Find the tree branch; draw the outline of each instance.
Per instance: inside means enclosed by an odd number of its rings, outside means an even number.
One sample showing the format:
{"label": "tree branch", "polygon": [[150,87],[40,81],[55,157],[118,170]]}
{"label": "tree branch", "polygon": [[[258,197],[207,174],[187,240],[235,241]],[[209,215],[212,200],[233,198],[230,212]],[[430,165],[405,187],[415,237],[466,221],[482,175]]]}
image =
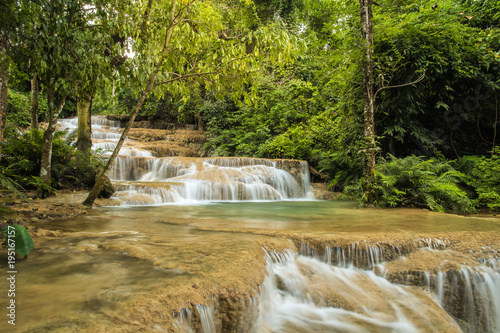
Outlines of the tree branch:
{"label": "tree branch", "polygon": [[414,84],[418,83],[424,79],[425,75],[425,70],[424,72],[419,78],[412,82],[399,85],[389,86],[379,88],[374,95],[374,99],[375,99],[377,95],[381,90],[393,88],[398,88],[410,85],[414,85]]}
{"label": "tree branch", "polygon": [[208,75],[216,74],[220,71],[213,71],[215,72],[210,72],[194,73],[182,75],[176,74],[180,76],[160,82],[159,82],[155,84],[155,87],[158,86],[168,83],[185,79],[193,77],[196,77]]}
{"label": "tree branch", "polygon": [[226,63],[218,67],[217,71],[219,71],[219,69],[220,69],[224,66],[226,66],[235,61],[240,60],[246,59],[251,57],[251,55],[248,55],[248,56],[237,58],[232,59]]}
{"label": "tree branch", "polygon": [[229,37],[223,29],[222,31],[218,32],[218,36],[220,39],[227,40],[240,39],[244,36],[243,35],[239,36],[233,36]]}

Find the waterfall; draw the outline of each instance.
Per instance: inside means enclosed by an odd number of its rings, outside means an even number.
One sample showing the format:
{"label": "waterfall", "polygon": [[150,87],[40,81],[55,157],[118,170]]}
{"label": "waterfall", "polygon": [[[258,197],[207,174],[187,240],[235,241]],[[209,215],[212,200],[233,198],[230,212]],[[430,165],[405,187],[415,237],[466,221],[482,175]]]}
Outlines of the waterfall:
{"label": "waterfall", "polygon": [[[119,181],[137,181],[141,183],[139,187],[131,182],[129,190],[133,190],[142,195],[150,195],[152,190],[145,187],[149,181],[154,189],[158,184],[165,185],[172,183],[184,185],[175,187],[170,186],[170,191],[178,191],[175,197],[190,201],[230,201],[253,200],[278,200],[308,198],[309,192],[307,173],[298,174],[294,176],[288,172],[273,166],[260,165],[221,166],[210,163],[210,159],[193,158],[189,159],[185,158],[136,158],[132,156],[123,156],[118,158],[110,173],[110,179]],[[130,200],[125,204],[133,204]]]}
{"label": "waterfall", "polygon": [[[138,148],[134,141],[127,139],[109,174],[110,179],[114,182],[117,191],[113,197],[126,205],[148,205],[184,202],[241,201],[255,201],[305,199],[313,198],[310,190],[308,162],[289,160],[273,160],[257,158],[225,158],[221,157],[213,158],[156,157],[149,151]],[[121,135],[120,122],[107,120],[105,116],[92,116],[93,150],[101,150],[103,156],[110,156]],[[77,128],[77,118],[60,120],[61,127],[70,130]]]}
{"label": "waterfall", "polygon": [[214,321],[213,316],[213,308],[209,306],[198,304],[196,308],[199,314],[202,328],[202,333],[214,333],[218,332],[216,330]]}
{"label": "waterfall", "polygon": [[[384,247],[380,246],[373,246],[365,244],[353,243],[345,247],[335,246],[336,247],[325,246],[322,259],[324,262],[345,268],[353,266],[365,269],[372,269],[387,260]],[[299,252],[302,255],[312,257],[316,257],[316,249],[310,248],[308,244],[302,243]],[[396,253],[401,253],[401,250],[394,246],[390,247],[391,258]]]}
{"label": "waterfall", "polygon": [[[291,252],[266,254],[268,277],[260,289],[261,313],[259,325],[274,332],[286,331],[286,325],[302,325],[303,321],[308,322],[310,316],[332,320],[342,313],[343,319],[349,323],[349,314],[325,306],[341,307],[345,311],[352,305],[337,291],[333,292],[327,288],[336,288],[347,291],[356,301],[363,298],[356,294],[356,288],[363,290],[371,290],[371,284],[388,287],[375,292],[379,295],[396,295],[407,286],[420,286],[431,293],[436,305],[448,313],[450,323],[457,322],[465,332],[480,332],[491,333],[500,332],[500,271],[497,259],[481,259],[476,267],[464,266],[457,270],[430,272],[402,272],[406,276],[397,275],[398,279],[391,275],[392,280],[401,284],[395,284],[386,279],[385,262],[390,259],[394,259],[411,250],[394,246],[372,245],[357,243],[340,246],[326,245],[322,252],[302,242],[298,255]],[[394,332],[419,331],[420,319],[413,318],[408,322],[410,307],[421,308],[415,299],[401,295],[389,305],[395,311],[391,323],[396,326],[391,328]],[[450,244],[446,241],[433,239],[417,239],[415,248],[444,249]],[[364,317],[356,317],[360,322],[371,321],[374,313],[364,313],[357,308],[356,316],[362,313]],[[346,332],[362,331],[363,327],[345,327]],[[399,324],[409,325],[403,330],[399,330]],[[300,323],[290,323],[292,316]],[[288,311],[292,310],[297,312],[292,315]],[[341,276],[350,277],[343,280]],[[270,299],[271,294],[275,295]]]}
{"label": "waterfall", "polygon": [[449,312],[453,317],[462,322],[462,326],[469,332],[482,332],[491,333],[500,332],[500,271],[496,269],[484,264],[474,268],[467,266],[462,267],[459,271],[439,272],[435,278],[432,289],[435,291],[437,300],[441,306]]}
{"label": "waterfall", "polygon": [[[377,275],[375,270],[363,270],[353,265],[355,261],[344,255],[342,248],[327,246],[322,257],[316,255],[316,251],[302,243],[301,254],[296,254],[289,250],[284,252],[266,252],[267,275],[260,288],[258,299],[248,305],[258,307],[259,315],[254,332],[323,331],[361,332],[376,331],[407,332],[422,332],[461,331],[457,323],[467,332],[483,332],[492,333],[500,331],[500,274],[496,269],[485,265],[480,265],[474,269],[470,267],[463,267],[457,272],[439,272],[434,278],[428,273],[423,276],[428,281],[427,288],[434,284],[436,304],[432,306],[432,300],[425,301],[425,288],[418,294],[407,286],[391,283],[382,276]],[[367,251],[366,255],[373,258],[371,262],[375,264],[377,251]],[[337,256],[337,265],[328,264]]]}
{"label": "waterfall", "polygon": [[352,267],[347,268],[330,265],[313,258],[295,254],[290,250],[283,253],[266,253],[267,273],[265,280],[261,286],[258,301],[259,316],[253,332],[362,332],[385,331],[406,333],[411,332],[440,332],[439,328],[445,327],[453,331],[460,331],[455,323],[442,311],[436,303],[434,308],[423,302],[420,295],[416,296],[405,287],[390,283],[382,277],[378,276],[372,271],[367,271]]}

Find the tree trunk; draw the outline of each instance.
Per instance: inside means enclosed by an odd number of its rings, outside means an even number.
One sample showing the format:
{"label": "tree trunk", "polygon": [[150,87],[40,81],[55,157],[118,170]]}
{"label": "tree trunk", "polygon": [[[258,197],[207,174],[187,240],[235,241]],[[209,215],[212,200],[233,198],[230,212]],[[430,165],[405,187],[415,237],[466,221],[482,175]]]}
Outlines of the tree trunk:
{"label": "tree trunk", "polygon": [[66,97],[62,96],[57,106],[58,107],[54,107],[54,89],[50,87],[48,92],[49,96],[48,98],[49,102],[49,123],[47,128],[44,134],[42,150],[41,165],[40,177],[43,182],[49,186],[51,186],[51,166],[52,148],[53,136],[56,129],[58,117],[65,103]]}
{"label": "tree trunk", "polygon": [[84,156],[89,157],[92,143],[91,140],[91,104],[92,96],[87,93],[78,98],[77,106],[78,124],[78,131],[76,147]]}
{"label": "tree trunk", "polygon": [[372,19],[372,0],[359,0],[360,4],[361,28],[362,36],[364,44],[363,57],[363,70],[364,80],[363,84],[364,88],[363,100],[364,110],[364,132],[366,148],[365,163],[365,174],[367,181],[371,181],[373,179],[375,168],[375,155],[376,151],[375,132],[374,109],[374,96],[373,59],[373,42]]}
{"label": "tree trunk", "polygon": [[35,129],[38,128],[38,102],[39,88],[38,84],[37,75],[38,74],[34,73],[31,82],[31,101],[30,105],[31,125],[31,129]]}
{"label": "tree trunk", "polygon": [[[9,47],[8,32],[3,30],[0,34],[0,143],[3,142],[3,137],[5,126],[7,110],[8,88],[9,67],[10,63],[9,54]],[[0,144],[0,159],[2,147]]]}
{"label": "tree trunk", "polygon": [[[154,88],[156,77],[159,72],[168,48],[173,29],[175,25],[174,23],[176,19],[176,7],[177,1],[173,0],[172,9],[170,21],[171,23],[166,35],[161,56],[156,68],[150,76],[146,87],[136,105],[130,117],[129,121],[124,129],[115,149],[103,171],[100,174],[94,186],[83,203],[86,206],[93,206],[94,202],[102,188],[108,174],[118,155],[120,150],[137,115],[142,105],[147,97]],[[186,11],[190,7],[186,7],[183,14],[177,20],[182,20]]]}
{"label": "tree trunk", "polygon": [[101,190],[106,180],[106,177],[114,163],[133,123],[140,109],[146,98],[152,90],[154,86],[154,80],[156,75],[156,71],[150,79],[147,88],[143,92],[135,107],[125,128],[124,129],[115,149],[103,171],[98,175],[96,182],[88,196],[83,203],[83,205],[88,206],[93,206],[94,202]]}
{"label": "tree trunk", "polygon": [[198,130],[203,131],[204,131],[204,125],[203,127],[202,117],[200,112],[196,112],[195,114],[195,118],[197,127]]}

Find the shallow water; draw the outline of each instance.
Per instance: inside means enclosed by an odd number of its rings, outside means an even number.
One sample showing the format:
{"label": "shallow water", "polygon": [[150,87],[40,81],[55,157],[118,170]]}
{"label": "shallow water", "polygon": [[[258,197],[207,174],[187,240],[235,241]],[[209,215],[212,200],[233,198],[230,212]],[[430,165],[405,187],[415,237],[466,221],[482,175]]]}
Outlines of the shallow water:
{"label": "shallow water", "polygon": [[[359,208],[357,203],[346,201],[308,201],[293,200],[273,202],[213,202],[208,204],[152,206],[146,207],[110,208],[102,209],[109,215],[118,212],[130,219],[138,218],[143,213],[152,219],[162,219],[175,223],[188,223],[197,227],[210,228],[260,229],[302,232],[325,233],[334,233],[407,232],[411,233],[473,231],[498,231],[500,227],[500,219],[493,217],[465,217],[457,215],[431,212],[423,209],[393,209]],[[124,220],[120,225],[125,226],[129,220]]]}
{"label": "shallow water", "polygon": [[[26,260],[18,260],[16,279],[17,324],[15,331],[3,320],[0,327],[2,332],[44,332],[101,331],[131,331],[135,329],[154,331],[172,326],[170,314],[190,305],[183,298],[191,298],[195,304],[208,304],[211,294],[224,286],[236,286],[234,290],[260,291],[255,284],[263,279],[265,262],[262,246],[272,247],[279,243],[279,248],[293,247],[293,243],[285,240],[290,235],[299,237],[305,233],[319,237],[341,235],[357,239],[374,234],[391,236],[398,235],[437,234],[448,235],[481,232],[497,237],[500,232],[500,221],[494,218],[464,217],[411,209],[371,209],[359,208],[351,202],[295,201],[270,202],[213,203],[200,205],[171,205],[144,207],[95,208],[87,215],[65,220],[55,220],[43,225],[45,229],[62,231],[64,236],[35,238],[36,248]],[[317,312],[324,316],[331,312],[340,313],[333,308],[326,308]],[[390,317],[394,325],[404,321],[396,313]],[[371,315],[364,313],[363,325],[370,327]],[[156,302],[160,297],[167,308],[162,309]],[[311,310],[297,304],[298,313]],[[5,280],[0,283],[1,290],[8,290]],[[5,292],[2,296],[2,309],[6,307]],[[3,264],[7,259],[4,252],[0,258]],[[293,328],[274,330],[294,332]],[[281,311],[288,311],[286,306],[277,312],[279,318]],[[421,323],[411,325],[418,328]]]}

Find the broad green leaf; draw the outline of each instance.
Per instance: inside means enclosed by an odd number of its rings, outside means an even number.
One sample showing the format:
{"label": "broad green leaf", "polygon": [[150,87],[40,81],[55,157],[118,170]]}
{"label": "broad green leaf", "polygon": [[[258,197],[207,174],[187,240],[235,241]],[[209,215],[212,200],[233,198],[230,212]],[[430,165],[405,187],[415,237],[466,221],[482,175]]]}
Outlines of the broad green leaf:
{"label": "broad green leaf", "polygon": [[4,234],[6,238],[6,243],[8,247],[15,244],[15,252],[24,257],[28,256],[31,249],[34,248],[34,243],[30,235],[25,227],[15,224],[13,224],[8,226],[1,229]]}

